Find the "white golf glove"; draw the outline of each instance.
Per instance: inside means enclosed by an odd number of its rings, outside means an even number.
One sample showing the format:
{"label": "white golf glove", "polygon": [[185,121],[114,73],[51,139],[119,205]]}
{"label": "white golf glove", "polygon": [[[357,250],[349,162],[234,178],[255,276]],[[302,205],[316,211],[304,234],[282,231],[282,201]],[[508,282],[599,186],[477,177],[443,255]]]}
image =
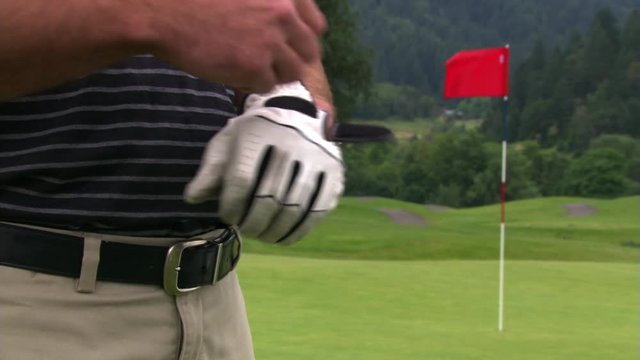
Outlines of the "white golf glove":
{"label": "white golf glove", "polygon": [[311,96],[300,82],[277,86],[271,93],[260,95],[252,94],[247,98],[243,115],[230,119],[226,127],[211,140],[206,149],[198,173],[186,188],[185,199],[191,203],[198,203],[219,197],[219,212],[222,220],[229,224],[238,226],[242,234],[270,243],[289,244],[301,239],[336,206],[344,188],[344,169],[340,149],[324,138],[324,124],[311,100]]}

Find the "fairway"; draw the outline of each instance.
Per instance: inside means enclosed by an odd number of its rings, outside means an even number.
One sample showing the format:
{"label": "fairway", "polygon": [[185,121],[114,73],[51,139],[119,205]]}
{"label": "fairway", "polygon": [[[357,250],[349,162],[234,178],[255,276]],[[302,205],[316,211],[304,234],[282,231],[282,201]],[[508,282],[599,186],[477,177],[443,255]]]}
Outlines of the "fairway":
{"label": "fairway", "polygon": [[[516,359],[625,360],[639,358],[640,310],[640,196],[612,200],[550,198],[514,202],[507,205],[507,241],[505,333],[497,332],[498,302],[498,206],[463,209],[444,209],[386,199],[346,198],[321,226],[303,241],[291,247],[279,247],[246,240],[247,253],[239,268],[255,339],[257,359],[351,360],[426,359]],[[420,225],[398,225],[386,215],[389,210],[410,212],[426,220]],[[589,216],[573,217],[568,215],[567,204],[584,204],[594,211]]]}
{"label": "fairway", "polygon": [[[498,257],[500,209],[497,205],[475,208],[434,211],[423,205],[379,198],[367,199],[345,198],[327,220],[303,241],[292,247],[279,247],[248,240],[246,250],[255,253],[323,258],[384,260],[494,260]],[[637,263],[640,255],[640,196],[610,200],[571,198],[549,198],[512,202],[507,204],[507,259]],[[404,226],[393,223],[380,209],[398,209],[419,215],[427,221],[428,226]],[[596,213],[587,217],[568,217],[566,204],[584,203],[596,209]]]}
{"label": "fairway", "polygon": [[240,271],[254,336],[257,359],[345,359],[381,360],[396,359],[621,359],[635,359],[638,355],[638,267],[631,264],[526,261],[508,262],[507,279],[506,333],[497,332],[497,263],[490,261],[375,261],[307,259],[261,255],[248,255],[242,260]]}

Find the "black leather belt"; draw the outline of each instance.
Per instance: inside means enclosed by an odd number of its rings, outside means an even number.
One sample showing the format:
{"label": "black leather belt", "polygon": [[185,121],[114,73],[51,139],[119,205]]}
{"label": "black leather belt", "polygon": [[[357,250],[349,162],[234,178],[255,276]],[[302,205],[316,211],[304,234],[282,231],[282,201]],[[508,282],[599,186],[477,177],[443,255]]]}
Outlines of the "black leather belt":
{"label": "black leather belt", "polygon": [[[103,241],[101,245],[97,280],[162,286],[170,295],[177,295],[197,289],[202,286],[215,284],[236,267],[241,251],[241,243],[239,237],[232,228],[223,231],[219,237],[209,240],[191,239],[169,247],[157,246],[135,245],[116,242]],[[38,272],[74,278],[79,278],[84,250],[84,239],[80,237],[26,228],[0,223],[0,265],[25,269]]]}

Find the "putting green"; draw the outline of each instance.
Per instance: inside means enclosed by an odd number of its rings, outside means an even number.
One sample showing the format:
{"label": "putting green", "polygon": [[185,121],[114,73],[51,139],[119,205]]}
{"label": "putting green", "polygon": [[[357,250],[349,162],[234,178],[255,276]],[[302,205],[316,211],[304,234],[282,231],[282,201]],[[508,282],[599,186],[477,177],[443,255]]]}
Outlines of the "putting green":
{"label": "putting green", "polygon": [[493,261],[376,261],[315,259],[249,254],[242,259],[239,270],[247,302],[258,359],[350,360],[429,359],[535,359],[626,360],[638,357],[639,286],[638,265],[626,263],[512,261],[507,263],[506,306],[506,333],[497,332],[497,294],[498,264]]}

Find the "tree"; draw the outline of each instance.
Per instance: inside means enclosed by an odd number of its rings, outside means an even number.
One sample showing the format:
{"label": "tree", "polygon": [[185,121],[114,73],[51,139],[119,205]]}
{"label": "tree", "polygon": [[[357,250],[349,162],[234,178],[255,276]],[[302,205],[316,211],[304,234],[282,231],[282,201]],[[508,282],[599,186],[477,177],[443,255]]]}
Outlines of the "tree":
{"label": "tree", "polygon": [[320,0],[318,4],[327,17],[329,29],[324,39],[324,67],[332,87],[334,97],[334,101],[338,111],[338,115],[344,120],[350,117],[353,106],[359,97],[366,95],[371,85],[372,73],[370,62],[371,52],[362,45],[360,41],[356,15],[351,9],[346,0]]}
{"label": "tree", "polygon": [[595,90],[600,82],[608,78],[612,69],[620,49],[620,31],[618,28],[616,18],[609,9],[603,9],[598,12],[589,32],[589,36],[585,51],[585,57],[586,69],[590,82],[590,90]]}
{"label": "tree", "polygon": [[623,27],[621,41],[622,52],[628,60],[640,60],[640,39],[640,10],[636,9],[629,14]]}
{"label": "tree", "polygon": [[432,203],[446,199],[454,200],[458,203],[443,204],[457,206],[467,206],[484,204],[486,197],[476,194],[468,194],[469,189],[474,185],[474,177],[486,170],[489,161],[483,139],[478,133],[471,131],[458,133],[454,132],[440,135],[434,139],[432,144],[429,148],[428,157],[423,160],[428,178],[427,182],[431,184],[434,191],[427,200]]}
{"label": "tree", "polygon": [[465,0],[348,0],[362,20],[362,40],[377,51],[373,60],[376,82],[388,82],[398,85],[409,85],[431,96],[439,96],[444,75],[444,61],[455,52],[465,48],[490,47],[508,43],[513,45],[513,63],[518,65],[532,48],[536,39],[543,39],[548,49],[565,42],[574,31],[582,31],[588,27],[596,11],[603,6],[612,7],[610,13],[618,17],[639,6],[637,0],[536,0],[485,0],[481,1]]}
{"label": "tree", "polygon": [[592,150],[597,150],[606,149],[614,151],[619,154],[625,159],[627,171],[626,176],[634,185],[637,189],[630,191],[637,194],[640,189],[640,140],[631,137],[626,135],[603,135],[591,141],[589,149]]}
{"label": "tree", "polygon": [[561,180],[565,177],[566,170],[570,163],[570,157],[558,151],[554,148],[543,149],[536,141],[526,141],[519,144],[521,154],[527,159],[529,166],[529,172],[525,175],[527,179],[533,181],[541,196],[556,196],[564,194]]}
{"label": "tree", "polygon": [[422,94],[418,89],[408,86],[400,86],[389,83],[378,83],[373,86],[367,99],[359,102],[354,109],[354,115],[359,118],[370,119],[379,119],[398,118],[410,120],[417,118],[426,118],[436,113],[438,106],[434,100],[430,97]]}
{"label": "tree", "polygon": [[569,168],[566,179],[566,190],[569,195],[585,197],[613,197],[625,194],[627,190],[628,183],[625,177],[627,169],[627,164],[622,154],[610,149],[594,149],[586,152],[579,158],[573,161]]}
{"label": "tree", "polygon": [[[536,43],[530,55],[515,71],[512,81],[512,105],[510,111],[512,140],[535,140],[545,147],[557,146],[564,151],[579,153],[586,151],[591,140],[602,134],[625,134],[640,137],[640,122],[637,115],[640,111],[640,27],[640,11],[631,12],[622,30],[617,26],[617,18],[611,10],[603,9],[597,13],[585,38],[575,33],[565,47],[558,46],[547,56],[542,42]],[[482,128],[486,134],[494,134],[499,129],[500,119],[498,107],[494,107]]]}

